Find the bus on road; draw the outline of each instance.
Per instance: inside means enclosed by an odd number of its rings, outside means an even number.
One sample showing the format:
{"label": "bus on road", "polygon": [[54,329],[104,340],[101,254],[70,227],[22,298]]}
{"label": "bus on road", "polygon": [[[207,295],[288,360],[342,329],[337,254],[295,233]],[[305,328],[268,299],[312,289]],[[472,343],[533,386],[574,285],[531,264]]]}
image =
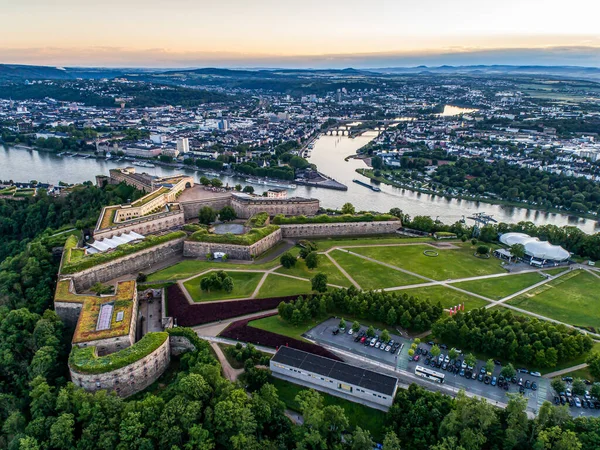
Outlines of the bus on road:
{"label": "bus on road", "polygon": [[427,379],[434,382],[439,383],[443,383],[445,378],[445,374],[432,370],[428,368],[417,365],[415,369],[415,374],[419,376]]}

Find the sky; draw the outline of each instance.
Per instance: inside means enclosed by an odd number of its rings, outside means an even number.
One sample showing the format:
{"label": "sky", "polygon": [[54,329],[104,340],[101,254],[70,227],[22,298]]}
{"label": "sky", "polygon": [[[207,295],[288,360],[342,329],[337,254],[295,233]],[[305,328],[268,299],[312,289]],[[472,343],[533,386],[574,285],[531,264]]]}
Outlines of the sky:
{"label": "sky", "polygon": [[600,66],[600,0],[250,0],[0,0],[0,62],[7,63],[65,66],[158,67],[375,67],[452,64],[523,64]]}

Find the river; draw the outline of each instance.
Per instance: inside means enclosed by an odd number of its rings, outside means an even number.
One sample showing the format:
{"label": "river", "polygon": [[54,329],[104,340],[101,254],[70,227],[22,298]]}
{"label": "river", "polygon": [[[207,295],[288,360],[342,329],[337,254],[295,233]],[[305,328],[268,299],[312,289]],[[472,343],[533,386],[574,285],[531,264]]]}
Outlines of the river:
{"label": "river", "polygon": [[[352,159],[346,162],[343,158],[355,154],[357,149],[365,145],[376,136],[376,132],[366,132],[361,136],[351,139],[346,136],[322,136],[316,141],[309,160],[317,165],[320,171],[347,185],[349,191],[338,191],[302,186],[288,193],[294,196],[318,198],[324,208],[338,208],[347,202],[354,204],[358,210],[371,210],[385,212],[396,206],[412,216],[421,215],[437,217],[444,222],[452,223],[474,213],[483,211],[494,216],[496,220],[506,222],[531,221],[537,224],[574,225],[589,233],[600,231],[600,226],[596,221],[520,208],[501,206],[429,195],[385,185],[380,185],[382,192],[378,193],[352,182],[355,177],[369,183],[368,179],[356,173],[355,168],[366,167],[363,161]],[[91,180],[98,174],[108,174],[109,169],[129,165],[126,161],[117,162],[100,159],[69,157],[60,157],[50,153],[0,146],[0,180],[27,181],[34,180],[55,184],[59,181],[75,183]],[[142,171],[155,175],[169,175],[183,172],[193,176],[198,181],[202,173],[187,169],[178,169],[158,166],[154,168],[135,167],[138,171]],[[221,176],[222,181],[231,185],[239,183],[244,184],[244,178]],[[259,193],[266,188],[255,186]]]}

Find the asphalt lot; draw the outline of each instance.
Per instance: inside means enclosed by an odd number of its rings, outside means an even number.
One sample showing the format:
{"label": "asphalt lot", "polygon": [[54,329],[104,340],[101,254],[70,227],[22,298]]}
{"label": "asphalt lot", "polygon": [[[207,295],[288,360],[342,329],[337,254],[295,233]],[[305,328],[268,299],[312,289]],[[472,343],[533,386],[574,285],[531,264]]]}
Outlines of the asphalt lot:
{"label": "asphalt lot", "polygon": [[[390,333],[391,339],[404,344],[399,354],[392,354],[354,341],[354,335],[343,334],[333,335],[332,331],[338,327],[339,319],[332,318],[323,322],[307,332],[305,336],[316,341],[335,347],[378,362],[387,364],[399,372],[405,371],[414,374],[416,364],[424,365],[422,361],[417,362],[409,361],[408,351],[412,341],[395,334]],[[433,370],[446,374],[444,385],[467,391],[487,398],[491,403],[500,402],[507,403],[506,392],[514,393],[519,391],[518,385],[510,383],[508,392],[496,386],[487,385],[479,381],[465,378],[450,372],[440,369]],[[529,399],[528,408],[535,413],[546,399],[552,401],[553,397],[549,385],[549,380],[524,374],[517,374],[517,378],[523,378],[523,384],[526,380],[535,381],[539,388],[535,391],[526,388],[524,395]],[[502,366],[496,366],[492,375],[498,377]],[[432,382],[423,379],[423,387],[431,386]],[[477,360],[476,371],[486,362]],[[582,411],[596,413],[600,416],[600,411],[577,410],[577,414]],[[422,342],[419,347],[427,350],[431,348]],[[362,325],[361,329],[366,331],[367,327]],[[447,354],[448,350],[442,350],[442,354]],[[375,330],[378,334],[382,330]]]}

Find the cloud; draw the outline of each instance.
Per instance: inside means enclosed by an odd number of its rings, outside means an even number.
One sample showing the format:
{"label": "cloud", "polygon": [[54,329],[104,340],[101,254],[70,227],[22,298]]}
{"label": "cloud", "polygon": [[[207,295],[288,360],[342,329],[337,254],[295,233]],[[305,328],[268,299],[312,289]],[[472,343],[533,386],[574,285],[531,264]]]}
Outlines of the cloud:
{"label": "cloud", "polygon": [[94,47],[83,49],[50,47],[28,48],[0,48],[0,61],[6,63],[63,66],[122,67],[147,67],[151,68],[170,67],[271,67],[294,68],[338,68],[353,67],[357,68],[430,66],[443,65],[565,65],[593,67],[600,67],[600,45],[580,45],[559,47],[486,49],[467,47],[453,47],[442,50],[353,54],[337,54],[292,56],[223,52],[178,52],[163,48],[151,48],[143,50],[132,50],[121,47]]}

